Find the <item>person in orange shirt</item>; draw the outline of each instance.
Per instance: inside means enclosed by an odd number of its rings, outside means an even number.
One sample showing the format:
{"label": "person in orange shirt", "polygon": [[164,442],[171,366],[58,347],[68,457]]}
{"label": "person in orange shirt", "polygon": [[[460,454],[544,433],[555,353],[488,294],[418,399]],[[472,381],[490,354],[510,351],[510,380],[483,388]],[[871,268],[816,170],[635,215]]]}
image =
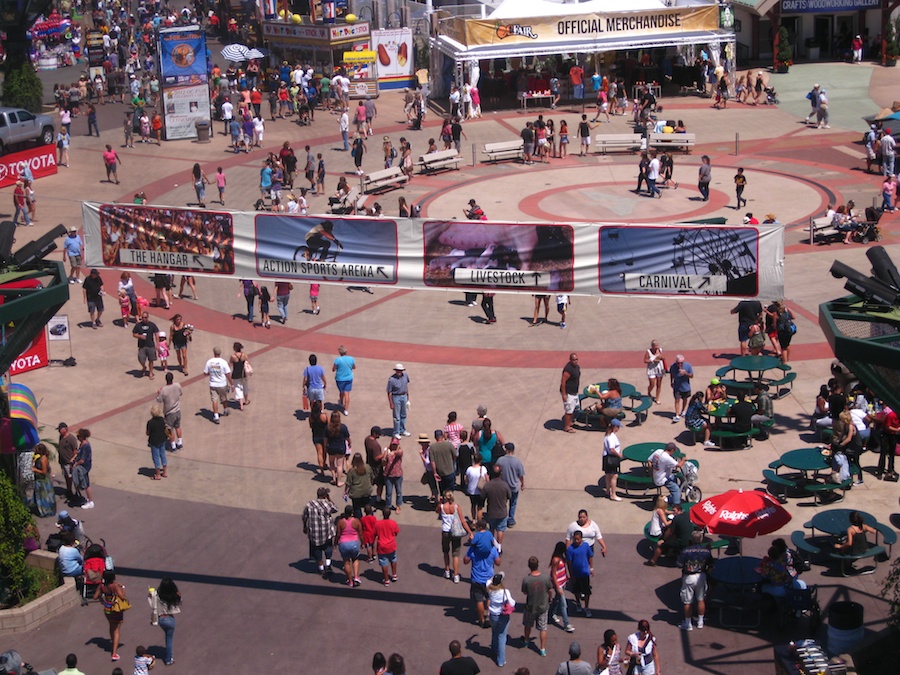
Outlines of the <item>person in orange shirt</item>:
{"label": "person in orange shirt", "polygon": [[158,145],[161,145],[161,133],[163,125],[162,118],[158,111],[155,112],[151,121],[151,126],[153,133],[156,138]]}
{"label": "person in orange shirt", "polygon": [[583,68],[576,63],[576,64],[571,67],[569,72],[570,82],[573,88],[573,96],[576,100],[580,100],[584,98],[584,85],[583,80],[584,72]]}

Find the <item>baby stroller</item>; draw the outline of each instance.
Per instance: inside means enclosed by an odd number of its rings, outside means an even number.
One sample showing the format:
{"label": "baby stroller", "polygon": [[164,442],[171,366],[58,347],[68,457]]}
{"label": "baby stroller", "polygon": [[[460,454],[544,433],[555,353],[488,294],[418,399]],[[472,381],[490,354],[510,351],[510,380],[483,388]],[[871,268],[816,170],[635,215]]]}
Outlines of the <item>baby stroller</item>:
{"label": "baby stroller", "polygon": [[103,575],[105,571],[114,569],[114,561],[108,554],[105,547],[105,542],[102,538],[99,543],[92,543],[86,550],[84,555],[82,593],[82,606],[86,606],[94,594],[98,586],[102,583]]}
{"label": "baby stroller", "polygon": [[777,93],[773,87],[765,87],[766,99],[765,103],[768,105],[778,105],[779,101],[777,97]]}
{"label": "baby stroller", "polygon": [[881,241],[882,238],[878,224],[883,214],[883,209],[875,207],[866,207],[865,212],[866,220],[857,222],[852,235],[853,239],[861,243],[866,244],[872,241]]}

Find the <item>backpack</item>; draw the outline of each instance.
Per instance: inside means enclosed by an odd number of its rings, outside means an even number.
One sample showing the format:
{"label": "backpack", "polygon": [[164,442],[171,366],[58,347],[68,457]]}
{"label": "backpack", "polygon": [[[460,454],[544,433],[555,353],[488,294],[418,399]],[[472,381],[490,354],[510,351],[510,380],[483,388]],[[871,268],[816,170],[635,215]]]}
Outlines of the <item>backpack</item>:
{"label": "backpack", "polygon": [[777,329],[781,332],[785,332],[796,333],[796,327],[793,321],[793,318],[789,310],[785,309],[785,311],[780,314],[777,320]]}
{"label": "backpack", "polygon": [[397,157],[397,149],[392,146],[390,150],[389,155],[390,159],[393,160]]}

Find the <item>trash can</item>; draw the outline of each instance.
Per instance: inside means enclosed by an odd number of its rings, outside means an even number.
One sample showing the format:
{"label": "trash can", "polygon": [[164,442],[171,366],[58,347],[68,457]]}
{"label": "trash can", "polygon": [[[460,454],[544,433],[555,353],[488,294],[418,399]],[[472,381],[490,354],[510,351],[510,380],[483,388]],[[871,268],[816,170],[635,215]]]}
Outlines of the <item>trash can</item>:
{"label": "trash can", "polygon": [[828,652],[833,655],[850,652],[860,643],[865,634],[864,621],[864,609],[861,604],[849,601],[833,602],[828,608],[828,627],[827,634]]}
{"label": "trash can", "polygon": [[208,121],[204,120],[195,122],[195,125],[197,133],[197,142],[210,142],[210,122]]}

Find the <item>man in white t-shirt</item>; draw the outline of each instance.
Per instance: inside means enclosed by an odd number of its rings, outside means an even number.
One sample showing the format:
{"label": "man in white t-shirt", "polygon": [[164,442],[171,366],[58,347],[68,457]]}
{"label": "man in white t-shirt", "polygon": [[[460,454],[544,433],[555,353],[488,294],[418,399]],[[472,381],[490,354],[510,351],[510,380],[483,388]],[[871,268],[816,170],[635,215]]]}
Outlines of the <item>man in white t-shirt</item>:
{"label": "man in white t-shirt", "polygon": [[576,531],[581,531],[583,541],[593,549],[596,542],[599,543],[603,555],[606,556],[606,545],[603,539],[599,526],[596,522],[590,520],[587,511],[583,509],[578,512],[576,521],[571,523],[567,528],[565,543],[567,547],[572,541]]}
{"label": "man in white t-shirt", "polygon": [[669,441],[664,449],[660,449],[651,454],[649,460],[653,481],[656,486],[665,487],[670,493],[669,499],[670,505],[680,504],[681,500],[681,489],[673,476],[674,471],[682,466],[686,460],[685,456],[678,460],[674,458],[677,447],[675,443]]}
{"label": "man in white t-shirt", "polygon": [[224,123],[224,134],[229,134],[229,126],[233,116],[233,104],[227,99],[222,103],[221,110],[221,117]]}
{"label": "man in white t-shirt", "polygon": [[223,410],[222,415],[228,416],[229,412],[227,408],[227,396],[229,388],[232,384],[231,370],[227,361],[221,357],[221,350],[218,346],[213,348],[214,357],[208,360],[204,368],[203,372],[209,376],[209,384],[210,394],[213,410],[213,420],[215,424],[219,424],[219,405],[221,402]]}

